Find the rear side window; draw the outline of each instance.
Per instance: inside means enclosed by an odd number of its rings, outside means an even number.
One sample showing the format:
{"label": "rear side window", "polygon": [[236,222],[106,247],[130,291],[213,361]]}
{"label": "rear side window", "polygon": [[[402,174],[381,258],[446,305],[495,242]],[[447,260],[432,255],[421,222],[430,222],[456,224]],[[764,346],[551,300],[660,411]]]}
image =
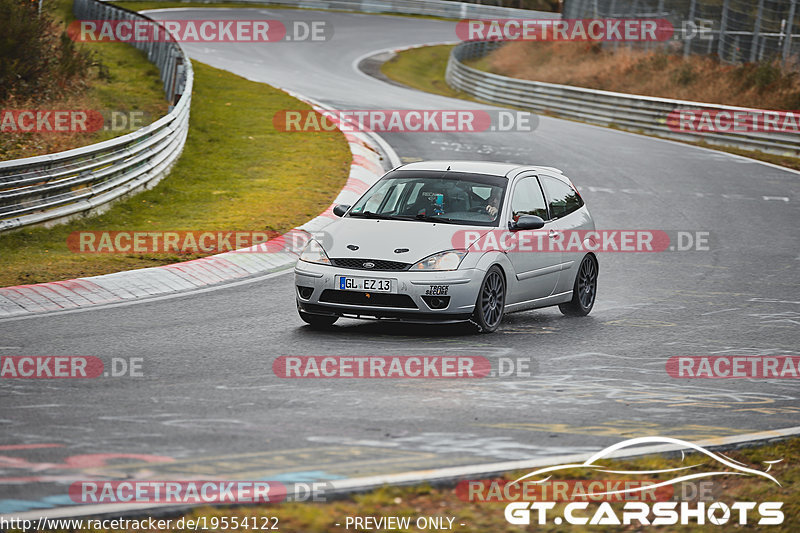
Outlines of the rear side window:
{"label": "rear side window", "polygon": [[550,211],[553,218],[559,218],[567,215],[579,209],[584,205],[582,200],[578,193],[572,187],[558,179],[542,175],[541,179],[545,190]]}
{"label": "rear side window", "polygon": [[542,195],[542,192],[536,177],[526,177],[519,181],[515,188],[511,203],[512,217],[514,221],[518,220],[519,216],[524,215],[536,215],[547,221],[547,211],[545,201]]}

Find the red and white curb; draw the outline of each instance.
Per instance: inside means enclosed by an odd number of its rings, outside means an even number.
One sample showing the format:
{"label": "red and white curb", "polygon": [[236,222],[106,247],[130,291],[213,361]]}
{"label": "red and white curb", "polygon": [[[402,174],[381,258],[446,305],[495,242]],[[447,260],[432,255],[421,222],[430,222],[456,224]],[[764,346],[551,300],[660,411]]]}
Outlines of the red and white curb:
{"label": "red and white curb", "polygon": [[[129,301],[191,290],[285,269],[293,265],[297,258],[297,251],[283,245],[287,236],[281,236],[266,243],[247,248],[174,264],[69,280],[0,288],[0,319],[37,313],[55,312],[89,306]],[[380,155],[381,151],[387,154],[386,166],[393,167],[400,161],[388,145],[377,137],[359,133],[345,133],[353,157],[348,180],[331,206],[318,216],[287,233],[299,231],[310,232],[319,231],[335,219],[331,209],[338,203],[351,204],[384,173],[384,161]]]}

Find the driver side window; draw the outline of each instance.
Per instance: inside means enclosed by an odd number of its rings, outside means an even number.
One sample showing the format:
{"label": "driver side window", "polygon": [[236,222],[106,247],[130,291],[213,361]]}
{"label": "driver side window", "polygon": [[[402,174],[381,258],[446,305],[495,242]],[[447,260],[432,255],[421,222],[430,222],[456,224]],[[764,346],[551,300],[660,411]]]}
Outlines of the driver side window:
{"label": "driver side window", "polygon": [[531,176],[524,178],[517,183],[515,187],[511,203],[512,216],[514,221],[517,221],[520,215],[533,215],[538,216],[544,220],[548,220],[547,209],[540,185],[536,177]]}

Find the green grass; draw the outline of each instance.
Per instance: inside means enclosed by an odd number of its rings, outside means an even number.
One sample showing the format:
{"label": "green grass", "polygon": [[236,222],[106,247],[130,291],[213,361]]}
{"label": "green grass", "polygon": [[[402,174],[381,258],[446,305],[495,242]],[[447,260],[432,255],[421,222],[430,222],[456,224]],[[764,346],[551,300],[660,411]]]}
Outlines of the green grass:
{"label": "green grass", "polygon": [[[417,48],[399,52],[394,58],[383,65],[381,71],[392,80],[418,90],[455,98],[477,101],[481,101],[449,86],[445,80],[445,72],[447,63],[452,45],[437,45],[427,47]],[[732,147],[720,146],[701,141],[696,142],[675,140],[687,144],[709,148],[779,165],[800,171],[800,158],[771,154]],[[486,59],[482,58],[468,63],[470,67],[488,71]],[[559,116],[551,113],[541,113],[546,115]],[[559,117],[569,120],[574,120],[566,117]],[[491,102],[483,102],[494,106]],[[654,135],[647,136],[658,137]]]}
{"label": "green grass", "polygon": [[273,128],[272,116],[281,109],[308,109],[306,105],[274,88],[196,62],[189,134],[183,154],[168,176],[154,188],[116,204],[105,214],[50,228],[33,228],[0,235],[0,286],[34,283],[101,274],[127,269],[165,264],[188,258],[153,254],[78,254],[68,251],[66,238],[72,231],[113,230],[208,230],[285,231],[317,215],[328,206],[347,179],[351,158],[347,143],[341,132],[280,133]]}
{"label": "green grass", "polygon": [[400,52],[381,66],[381,72],[391,79],[418,90],[433,93],[455,98],[472,99],[466,93],[456,90],[449,86],[445,80],[445,72],[452,45],[440,45],[414,48]]}
{"label": "green grass", "polygon": [[[168,106],[158,68],[148,60],[145,53],[127,43],[82,43],[81,45],[91,50],[100,66],[98,72],[90,85],[88,97],[99,104],[102,109],[145,111],[146,123],[153,122],[168,112]],[[55,16],[66,24],[74,20],[71,0],[59,0],[56,6]],[[94,142],[125,133],[97,132],[97,138]]]}
{"label": "green grass", "polygon": [[[169,110],[158,68],[147,60],[146,55],[133,47],[123,43],[100,43],[90,45],[99,60],[107,70],[102,82],[92,84],[88,97],[99,103],[102,109],[124,111],[144,111],[144,123],[139,126],[148,124],[164,116]],[[91,142],[97,142],[126,133],[129,131],[99,131]]]}

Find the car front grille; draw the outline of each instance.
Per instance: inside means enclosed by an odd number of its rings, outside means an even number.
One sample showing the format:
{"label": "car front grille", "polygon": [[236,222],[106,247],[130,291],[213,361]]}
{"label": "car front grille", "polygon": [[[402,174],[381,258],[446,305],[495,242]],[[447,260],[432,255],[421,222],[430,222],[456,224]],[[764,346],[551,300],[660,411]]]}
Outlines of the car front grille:
{"label": "car front grille", "polygon": [[[331,265],[350,269],[376,271],[402,271],[407,270],[412,264],[395,261],[366,259],[342,258],[330,259]],[[375,266],[365,268],[364,263],[371,263]]]}
{"label": "car front grille", "polygon": [[320,296],[319,301],[326,303],[344,304],[365,306],[418,309],[411,297],[405,294],[373,293],[354,291],[325,289]]}

